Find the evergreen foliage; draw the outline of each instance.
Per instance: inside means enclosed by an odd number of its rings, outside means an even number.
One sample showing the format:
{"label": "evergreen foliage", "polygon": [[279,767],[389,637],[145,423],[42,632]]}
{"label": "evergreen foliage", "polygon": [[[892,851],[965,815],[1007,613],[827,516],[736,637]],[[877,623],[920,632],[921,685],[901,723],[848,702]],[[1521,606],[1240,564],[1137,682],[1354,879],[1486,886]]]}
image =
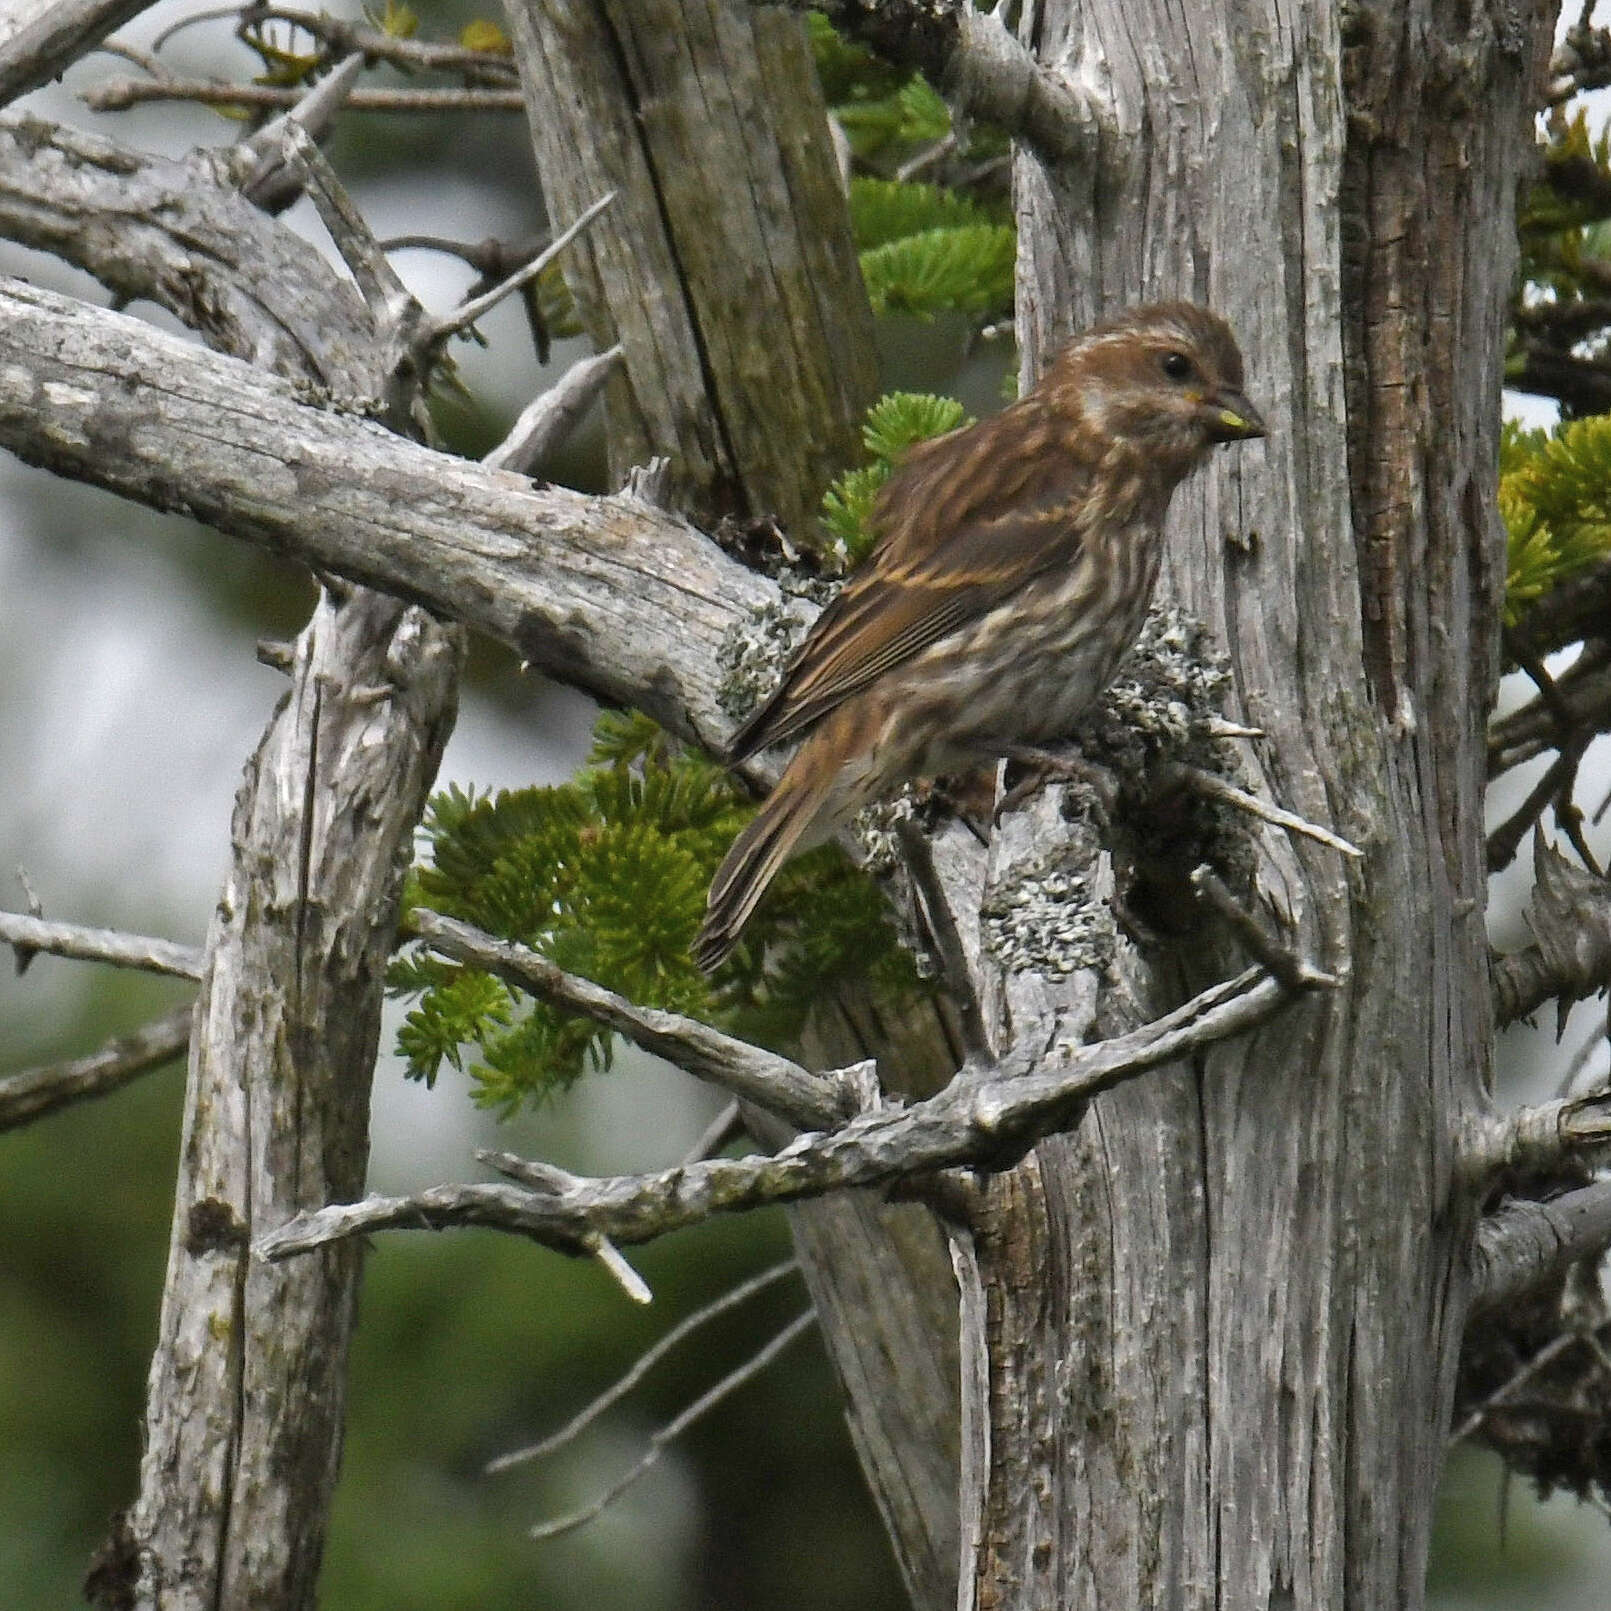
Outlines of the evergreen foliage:
{"label": "evergreen foliage", "polygon": [[[850,210],[866,288],[875,313],[895,312],[927,316],[953,309],[997,318],[1011,312],[1016,239],[1002,196],[985,194],[980,175],[988,179],[1007,150],[1004,139],[989,130],[965,137],[954,125],[944,101],[920,75],[898,75],[837,35],[819,14],[810,18],[812,45],[831,113],[848,141],[857,171],[850,182]],[[900,175],[912,163],[926,164],[972,188],[917,182]]]}
{"label": "evergreen foliage", "polygon": [[830,486],[823,499],[823,523],[848,565],[858,564],[871,547],[875,536],[871,520],[874,502],[902,453],[914,443],[937,436],[971,422],[956,399],[928,394],[897,392],[884,395],[869,411],[863,429],[863,443],[871,462],[841,474]]}
{"label": "evergreen foliage", "polygon": [[1501,452],[1499,502],[1508,530],[1508,559],[1505,608],[1507,624],[1512,624],[1529,604],[1590,564],[1611,557],[1611,416],[1600,415],[1564,423],[1552,431],[1525,431],[1512,424],[1505,427]]}
{"label": "evergreen foliage", "polygon": [[[713,982],[698,971],[688,953],[714,869],[753,808],[732,779],[713,763],[685,750],[644,716],[607,712],[600,717],[590,764],[566,784],[479,795],[451,787],[433,798],[424,826],[431,859],[412,876],[408,900],[533,948],[557,964],[646,1004],[696,1015],[775,1042],[796,1032],[812,1004],[840,978],[870,975],[895,995],[919,988],[916,970],[898,945],[875,886],[831,846],[798,859],[780,877],[730,962]],[[387,979],[393,994],[414,998],[397,1040],[411,1076],[433,1082],[444,1060],[462,1070],[466,1046],[480,1054],[470,1069],[479,1103],[507,1110],[567,1087],[589,1069],[610,1066],[612,1037],[593,1023],[558,1012],[485,974],[416,950],[397,959]]]}

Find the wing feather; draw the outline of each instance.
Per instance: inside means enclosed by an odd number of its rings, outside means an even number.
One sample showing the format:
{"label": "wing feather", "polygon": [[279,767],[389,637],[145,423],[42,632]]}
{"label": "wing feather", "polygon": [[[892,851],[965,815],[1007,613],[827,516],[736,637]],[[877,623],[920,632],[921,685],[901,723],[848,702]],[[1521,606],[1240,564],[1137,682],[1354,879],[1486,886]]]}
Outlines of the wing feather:
{"label": "wing feather", "polygon": [[982,424],[916,448],[886,487],[873,516],[882,531],[879,546],[819,618],[789,665],[776,692],[738,729],[727,750],[734,762],[799,735],[876,679],[981,616],[1039,575],[1073,564],[1081,544],[1079,511],[1092,469],[1057,439],[1024,441],[1044,435],[1040,418],[1022,418],[1022,404]]}

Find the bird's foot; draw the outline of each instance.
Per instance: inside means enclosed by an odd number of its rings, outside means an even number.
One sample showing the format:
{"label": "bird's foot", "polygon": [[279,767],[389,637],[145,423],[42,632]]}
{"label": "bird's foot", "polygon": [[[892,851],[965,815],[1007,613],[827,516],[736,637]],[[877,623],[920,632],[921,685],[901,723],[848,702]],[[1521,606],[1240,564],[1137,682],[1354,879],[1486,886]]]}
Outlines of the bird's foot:
{"label": "bird's foot", "polygon": [[1076,782],[1089,790],[1099,832],[1106,832],[1118,805],[1119,783],[1109,770],[1088,760],[1075,749],[1049,750],[1033,746],[1014,746],[1003,753],[1010,764],[1006,775],[1007,789],[994,810],[993,826],[1050,783],[1056,781]]}

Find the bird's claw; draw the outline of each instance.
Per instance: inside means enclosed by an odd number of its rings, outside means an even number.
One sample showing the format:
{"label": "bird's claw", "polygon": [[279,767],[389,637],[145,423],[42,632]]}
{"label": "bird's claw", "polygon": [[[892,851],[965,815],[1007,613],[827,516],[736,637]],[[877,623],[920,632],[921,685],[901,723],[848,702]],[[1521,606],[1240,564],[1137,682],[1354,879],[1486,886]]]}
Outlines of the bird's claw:
{"label": "bird's claw", "polygon": [[1119,791],[1117,781],[1107,769],[1070,750],[1053,751],[1031,746],[1015,746],[1005,752],[1005,759],[1024,769],[1024,774],[1010,785],[996,806],[992,821],[993,827],[1050,782],[1059,780],[1079,783],[1090,791],[1098,830],[1105,833],[1116,811]]}

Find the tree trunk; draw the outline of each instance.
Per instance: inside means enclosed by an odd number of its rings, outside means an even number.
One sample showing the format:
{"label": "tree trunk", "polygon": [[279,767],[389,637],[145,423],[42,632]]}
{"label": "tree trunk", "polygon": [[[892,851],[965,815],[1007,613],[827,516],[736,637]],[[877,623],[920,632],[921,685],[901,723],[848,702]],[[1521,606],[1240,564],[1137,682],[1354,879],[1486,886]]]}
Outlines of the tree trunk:
{"label": "tree trunk", "polygon": [[617,477],[656,454],[671,458],[677,506],[715,515],[777,516],[797,540],[810,534],[826,482],[857,452],[859,423],[877,384],[871,324],[809,49],[797,17],[728,0],[507,0],[545,201],[557,227],[612,190],[617,200],[566,260],[567,281],[599,350],[621,343],[626,373],[606,390],[611,466]]}
{"label": "tree trunk", "polygon": [[[1040,6],[1027,31],[1042,60],[1097,88],[1115,132],[1094,169],[1056,175],[1019,156],[1020,328],[1031,375],[1058,339],[1112,306],[1184,294],[1227,315],[1249,358],[1249,389],[1272,425],[1264,448],[1224,456],[1176,501],[1164,591],[1210,627],[1232,656],[1232,716],[1264,730],[1246,759],[1262,791],[1365,848],[1354,866],[1318,845],[1261,833],[1256,884],[1264,919],[1341,981],[1253,1035],[1098,1099],[1081,1128],[990,1183],[975,1215],[964,1297],[972,1393],[964,1517],[979,1511],[967,1603],[993,1607],[1418,1607],[1462,1324],[1471,1205],[1452,1194],[1456,1127],[1486,1093],[1490,1036],[1482,833],[1484,719],[1494,684],[1504,544],[1493,501],[1504,306],[1512,267],[1512,205],[1551,18],[1546,7],[1350,6],[1345,38],[1336,12],[1100,0]],[[1006,1033],[1073,1032],[1165,1006],[1187,988],[1188,962],[1134,954],[1094,1008],[1088,981],[1005,980]]]}
{"label": "tree trunk", "polygon": [[291,690],[248,769],[234,824],[234,864],[215,916],[193,1033],[173,1234],[149,1393],[140,1494],[126,1521],[132,1598],[110,1602],[173,1611],[235,1606],[311,1611],[341,1449],[348,1345],[355,1316],[361,1247],[340,1247],[288,1265],[269,1266],[251,1254],[252,1237],[304,1208],[361,1196],[368,1154],[369,1093],[379,1032],[382,990],[407,852],[453,718],[462,633],[397,600],[355,589],[342,604],[324,599],[298,643]]}

